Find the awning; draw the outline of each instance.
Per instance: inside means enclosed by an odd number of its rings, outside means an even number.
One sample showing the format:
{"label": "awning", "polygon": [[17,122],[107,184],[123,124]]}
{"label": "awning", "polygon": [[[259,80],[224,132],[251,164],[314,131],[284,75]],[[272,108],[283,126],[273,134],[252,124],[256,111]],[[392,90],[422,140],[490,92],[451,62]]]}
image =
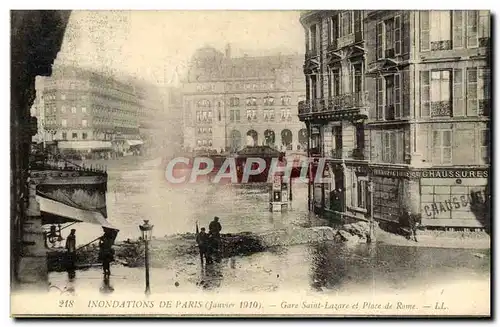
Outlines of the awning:
{"label": "awning", "polygon": [[[36,198],[40,206],[40,210],[42,213],[46,213],[52,216],[63,218],[63,221],[70,222],[79,222],[92,224],[97,225],[111,229],[119,230],[113,226],[106,220],[102,214],[98,212],[80,209],[59,202],[37,195]],[[54,221],[59,221],[61,220],[56,218]]]}
{"label": "awning", "polygon": [[130,146],[142,145],[143,143],[143,141],[141,140],[126,140],[127,144]]}
{"label": "awning", "polygon": [[111,142],[107,141],[100,141],[90,140],[88,141],[59,141],[58,146],[61,149],[72,149],[79,150],[100,149],[109,149],[113,148]]}

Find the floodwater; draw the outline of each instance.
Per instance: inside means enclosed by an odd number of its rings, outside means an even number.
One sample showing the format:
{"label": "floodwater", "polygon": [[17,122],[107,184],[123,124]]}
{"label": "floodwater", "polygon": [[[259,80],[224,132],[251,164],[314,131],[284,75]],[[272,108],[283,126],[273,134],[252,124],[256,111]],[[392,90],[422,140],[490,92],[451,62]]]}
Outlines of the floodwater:
{"label": "floodwater", "polygon": [[[490,280],[490,250],[455,249],[363,244],[349,246],[342,244],[323,243],[314,245],[298,245],[271,249],[265,252],[225,259],[220,263],[204,268],[200,264],[198,257],[190,256],[175,258],[151,269],[151,284],[153,293],[192,292],[270,292],[279,291],[350,292],[365,291],[386,293],[415,287],[423,289],[451,280],[480,281],[488,284]],[[225,233],[250,231],[256,232],[288,227],[314,224],[314,217],[307,212],[307,185],[293,185],[293,203],[291,211],[284,213],[270,213],[268,209],[269,198],[267,185],[234,185],[194,184],[174,187],[166,182],[161,171],[136,164],[109,168],[108,199],[108,209],[109,221],[120,229],[119,239],[139,237],[138,225],[146,218],[154,225],[153,235],[160,237],[177,233],[194,232],[196,220],[201,226],[207,226],[215,215],[219,216]],[[115,292],[144,291],[144,268],[128,268],[117,265],[112,267],[111,285]],[[72,288],[99,291],[102,287],[102,275],[100,269],[93,268],[86,271],[77,271],[77,277],[71,283]],[[98,227],[80,226],[77,230],[77,237],[81,243],[101,235]],[[65,273],[50,273],[51,283],[63,289],[68,281]]]}

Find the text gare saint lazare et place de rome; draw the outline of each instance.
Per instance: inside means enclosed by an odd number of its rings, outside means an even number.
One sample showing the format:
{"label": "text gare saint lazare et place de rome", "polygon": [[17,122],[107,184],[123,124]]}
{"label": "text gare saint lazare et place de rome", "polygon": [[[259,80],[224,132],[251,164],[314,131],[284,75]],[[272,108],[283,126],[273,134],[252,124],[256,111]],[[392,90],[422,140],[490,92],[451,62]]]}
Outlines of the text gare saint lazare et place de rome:
{"label": "text gare saint lazare et place de rome", "polygon": [[[200,309],[213,310],[236,309],[263,309],[265,306],[287,310],[294,309],[309,309],[340,310],[376,310],[381,309],[414,310],[418,308],[415,304],[400,302],[402,301],[381,303],[367,302],[341,303],[337,303],[329,301],[302,301],[298,303],[287,301],[282,301],[278,304],[271,304],[265,305],[258,301],[240,301],[236,302],[226,301],[199,301],[161,300],[160,301],[150,300],[144,300],[138,301],[128,300],[88,300],[88,308],[133,308],[152,309],[156,308],[165,309]],[[436,310],[439,306],[445,304],[436,303]]]}

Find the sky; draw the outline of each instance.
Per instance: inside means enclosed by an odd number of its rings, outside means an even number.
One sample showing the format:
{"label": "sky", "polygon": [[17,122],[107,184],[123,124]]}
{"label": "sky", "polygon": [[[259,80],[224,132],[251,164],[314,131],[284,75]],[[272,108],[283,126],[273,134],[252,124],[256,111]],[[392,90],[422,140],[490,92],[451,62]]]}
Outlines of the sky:
{"label": "sky", "polygon": [[116,74],[123,72],[139,77],[153,83],[161,84],[168,83],[172,78],[176,69],[180,75],[184,73],[188,62],[195,50],[204,46],[211,46],[223,52],[227,43],[231,44],[233,56],[281,53],[304,53],[304,33],[300,24],[298,11],[73,11],[68,24],[61,50],[56,63],[71,63],[85,67],[91,67],[99,71]]}

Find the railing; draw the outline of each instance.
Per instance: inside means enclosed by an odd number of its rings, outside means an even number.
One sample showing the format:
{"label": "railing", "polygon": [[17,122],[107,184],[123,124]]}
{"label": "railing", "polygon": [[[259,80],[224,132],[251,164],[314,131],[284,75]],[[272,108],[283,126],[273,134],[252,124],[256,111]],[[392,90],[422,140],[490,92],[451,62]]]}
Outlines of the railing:
{"label": "railing", "polygon": [[307,101],[303,100],[305,101],[300,101],[298,104],[298,110],[299,114],[306,114],[311,112],[311,103],[308,101]]}
{"label": "railing", "polygon": [[309,59],[314,58],[312,57],[317,57],[318,55],[318,50],[316,49],[312,50],[308,50],[305,55],[306,60]]}
{"label": "railing", "polygon": [[356,34],[353,33],[337,38],[337,48],[340,48],[345,47],[354,43],[355,43],[355,35]]}
{"label": "railing", "polygon": [[452,50],[452,45],[451,40],[444,40],[442,41],[435,41],[431,42],[431,51]]}
{"label": "railing", "polygon": [[385,107],[385,120],[394,120],[395,118],[395,109],[394,105],[388,105],[386,106]]}
{"label": "railing", "polygon": [[356,160],[365,160],[364,149],[360,148],[354,148],[351,153],[351,157]]}
{"label": "railing", "polygon": [[332,149],[331,151],[331,155],[333,159],[342,159],[342,148],[340,147],[341,148]]}
{"label": "railing", "polygon": [[362,92],[357,92],[355,93],[351,93],[333,97],[328,99],[328,110],[337,110],[363,107],[365,102],[364,95]]}
{"label": "railing", "polygon": [[320,112],[325,110],[325,100],[321,99],[315,99],[313,103],[312,111],[315,112]]}
{"label": "railing", "polygon": [[431,117],[450,117],[452,114],[452,109],[451,102],[449,101],[433,101],[435,102],[431,102]]}

